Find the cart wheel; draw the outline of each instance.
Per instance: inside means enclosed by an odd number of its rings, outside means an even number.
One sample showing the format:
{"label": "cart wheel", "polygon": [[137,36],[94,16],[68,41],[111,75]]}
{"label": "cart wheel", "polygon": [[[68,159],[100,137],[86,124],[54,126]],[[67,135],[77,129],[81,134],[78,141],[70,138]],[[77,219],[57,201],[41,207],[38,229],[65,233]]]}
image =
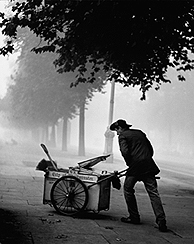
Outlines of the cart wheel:
{"label": "cart wheel", "polygon": [[71,216],[75,215],[85,209],[86,206],[88,202],[88,190],[86,186],[81,180],[74,176],[64,176],[56,180],[51,189],[51,201],[54,207],[58,213],[68,216]]}

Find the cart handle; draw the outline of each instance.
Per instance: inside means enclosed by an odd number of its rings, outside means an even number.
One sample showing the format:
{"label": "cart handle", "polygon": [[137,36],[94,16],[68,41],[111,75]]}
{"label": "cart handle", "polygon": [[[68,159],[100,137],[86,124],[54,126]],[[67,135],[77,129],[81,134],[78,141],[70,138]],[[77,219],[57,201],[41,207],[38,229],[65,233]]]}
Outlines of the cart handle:
{"label": "cart handle", "polygon": [[88,189],[95,185],[100,183],[108,179],[110,179],[115,176],[118,176],[119,178],[125,175],[126,174],[121,174],[127,171],[127,169],[125,169],[121,171],[120,172],[116,171],[112,173],[108,176],[100,180],[99,181],[92,184],[88,186]]}
{"label": "cart handle", "polygon": [[57,171],[58,171],[58,169],[55,163],[52,159],[46,146],[47,145],[41,144],[40,145],[48,157],[52,164],[53,168]]}
{"label": "cart handle", "polygon": [[[99,181],[88,186],[88,189],[95,185],[100,183],[108,179],[110,179],[115,176],[118,176],[119,178],[125,176],[126,174],[126,172],[128,169],[129,168],[125,169],[121,171],[120,172],[116,171],[113,173],[112,173],[108,176],[107,177],[100,180]],[[159,176],[155,176],[155,179],[160,179],[160,177]]]}
{"label": "cart handle", "polygon": [[[129,168],[125,169],[119,172],[117,171],[115,171],[113,177],[115,175],[119,177],[119,178],[126,175],[125,174],[125,173],[128,169]],[[159,176],[155,176],[155,179],[160,179],[160,177]]]}

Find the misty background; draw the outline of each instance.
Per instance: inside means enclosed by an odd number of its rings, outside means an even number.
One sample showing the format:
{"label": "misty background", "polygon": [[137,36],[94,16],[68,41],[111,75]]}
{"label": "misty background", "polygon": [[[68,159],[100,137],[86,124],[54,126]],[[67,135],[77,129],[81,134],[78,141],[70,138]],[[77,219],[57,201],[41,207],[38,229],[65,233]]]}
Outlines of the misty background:
{"label": "misty background", "polygon": [[[187,74],[187,80],[184,82],[180,82],[176,80],[176,75],[169,71],[169,76],[172,80],[172,84],[163,84],[159,91],[152,90],[147,93],[147,98],[144,102],[140,100],[141,94],[137,88],[125,88],[116,82],[115,89],[114,109],[113,120],[114,121],[120,118],[124,119],[134,126],[131,128],[138,128],[144,131],[153,144],[156,153],[159,157],[165,155],[165,156],[183,158],[184,160],[187,158],[192,159],[194,151],[194,133],[193,126],[194,122],[193,103],[194,92],[193,77],[194,73],[192,72]],[[104,135],[108,122],[110,95],[110,83],[106,85],[105,94],[96,94],[86,110],[86,138],[86,148],[90,148],[103,153],[104,147]],[[77,145],[78,136],[78,123],[77,119],[74,119],[71,124],[71,137],[70,141],[72,145]],[[113,153],[119,156],[120,154],[117,139],[117,135],[115,134],[113,145]]]}
{"label": "misty background", "polygon": [[[193,126],[194,122],[193,103],[194,91],[193,78],[194,72],[186,73],[186,82],[181,82],[176,80],[176,75],[170,70],[167,75],[172,79],[172,84],[163,84],[158,91],[151,90],[147,93],[147,97],[145,101],[140,100],[141,94],[137,88],[126,88],[118,83],[115,84],[114,106],[113,121],[122,118],[134,126],[131,128],[138,128],[144,131],[152,143],[155,150],[155,155],[159,158],[167,157],[182,160],[185,162],[191,162],[194,154],[194,131]],[[85,143],[86,153],[93,153],[97,155],[103,154],[105,145],[105,138],[104,134],[108,125],[108,120],[110,105],[110,95],[111,85],[109,81],[104,88],[103,93],[96,93],[92,99],[86,107],[85,118]],[[19,143],[28,142],[32,141],[32,136],[30,131],[24,130],[19,130],[9,127],[9,121],[6,121],[5,113],[1,111],[0,127],[1,143],[11,143],[14,139]],[[78,148],[79,130],[79,119],[76,115],[69,123],[68,147]],[[113,142],[113,152],[114,156],[121,159],[117,139],[116,133]],[[56,146],[60,151],[61,147],[60,124],[57,130],[57,135]]]}
{"label": "misty background", "polygon": [[[140,100],[142,94],[137,87],[124,87],[119,83],[115,83],[113,121],[120,119],[124,119],[129,123],[133,125],[133,128],[141,129],[145,132],[152,143],[155,151],[155,157],[160,159],[164,158],[173,161],[178,161],[188,165],[193,169],[194,141],[194,98],[194,71],[184,73],[186,81],[181,82],[177,80],[177,73],[170,68],[167,73],[167,77],[171,80],[171,83],[163,84],[157,92],[154,88],[147,92],[145,101]],[[107,84],[103,87],[102,92],[95,92],[91,100],[86,104],[85,117],[85,142],[86,156],[91,153],[97,156],[103,154],[105,149],[105,138],[104,134],[109,124],[110,96],[111,90],[111,83],[107,80]],[[42,142],[39,137],[39,141],[33,139],[33,133],[29,130],[17,129],[11,125],[10,120],[6,115],[6,113],[1,106],[0,117],[0,140],[1,146],[8,144],[14,144],[31,143],[38,145]],[[8,58],[0,58],[1,66],[1,74],[0,87],[2,95],[1,101],[7,96],[6,91],[9,86],[13,84],[13,76],[18,72],[18,65],[16,62],[18,53]],[[67,151],[72,147],[77,155],[79,140],[79,117],[78,115],[68,121],[68,144]],[[56,148],[61,150],[62,144],[62,127],[60,119],[58,124],[55,128],[56,132]],[[119,150],[116,133],[113,142],[113,156],[122,160]],[[35,78],[39,79],[39,74],[34,73]],[[80,84],[75,88],[79,90],[83,84]],[[51,92],[50,101],[55,96]],[[8,63],[7,67],[4,63]],[[33,85],[33,81],[30,81]]]}

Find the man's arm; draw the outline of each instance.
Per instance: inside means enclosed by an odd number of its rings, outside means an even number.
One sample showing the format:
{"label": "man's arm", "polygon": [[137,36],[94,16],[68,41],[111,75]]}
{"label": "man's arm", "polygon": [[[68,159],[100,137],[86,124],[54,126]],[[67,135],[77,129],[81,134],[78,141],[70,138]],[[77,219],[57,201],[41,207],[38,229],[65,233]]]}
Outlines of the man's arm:
{"label": "man's arm", "polygon": [[119,144],[121,153],[125,161],[128,166],[130,165],[131,158],[131,154],[129,142],[127,141],[126,137],[122,136],[124,135],[119,135]]}

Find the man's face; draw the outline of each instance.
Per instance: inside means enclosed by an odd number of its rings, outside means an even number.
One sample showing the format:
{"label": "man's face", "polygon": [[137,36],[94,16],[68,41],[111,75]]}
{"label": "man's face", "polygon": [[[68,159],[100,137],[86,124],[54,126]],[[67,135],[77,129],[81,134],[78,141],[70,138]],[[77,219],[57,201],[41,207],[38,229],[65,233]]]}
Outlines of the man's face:
{"label": "man's face", "polygon": [[123,130],[122,127],[119,126],[118,128],[115,128],[115,130],[117,133],[117,135],[120,135]]}

